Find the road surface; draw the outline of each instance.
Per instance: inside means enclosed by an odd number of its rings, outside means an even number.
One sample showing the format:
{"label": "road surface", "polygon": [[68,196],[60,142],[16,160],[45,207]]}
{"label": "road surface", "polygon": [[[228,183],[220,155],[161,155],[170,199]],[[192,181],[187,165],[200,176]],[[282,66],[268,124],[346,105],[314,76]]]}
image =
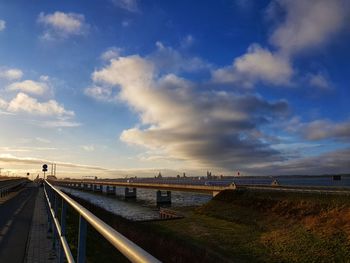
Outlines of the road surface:
{"label": "road surface", "polygon": [[22,263],[25,256],[26,247],[33,214],[33,210],[38,189],[31,183],[26,186],[17,193],[14,197],[2,204],[0,204],[0,262],[13,263]]}

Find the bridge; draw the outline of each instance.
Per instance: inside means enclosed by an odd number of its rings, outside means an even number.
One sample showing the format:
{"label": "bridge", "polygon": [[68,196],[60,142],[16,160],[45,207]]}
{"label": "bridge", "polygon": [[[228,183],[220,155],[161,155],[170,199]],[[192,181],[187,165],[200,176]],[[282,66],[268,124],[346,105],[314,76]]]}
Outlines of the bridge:
{"label": "bridge", "polygon": [[95,180],[50,180],[53,184],[61,186],[97,192],[102,192],[104,189],[106,193],[111,194],[115,194],[116,187],[125,187],[125,198],[136,198],[137,192],[136,188],[153,189],[157,190],[156,197],[157,203],[171,203],[171,191],[177,191],[194,192],[205,193],[210,194],[214,196],[220,192],[224,190],[231,189],[231,190],[236,189],[236,185],[233,183],[226,185],[217,186],[213,185],[198,185],[186,183],[181,184],[172,182],[165,181],[157,182],[142,182],[142,180],[139,182],[121,181]]}
{"label": "bridge", "polygon": [[292,192],[315,193],[342,194],[349,195],[350,193],[350,187],[328,187],[316,186],[280,185],[278,180],[271,178],[269,184],[237,184],[232,180],[216,180],[216,181],[185,179],[165,179],[141,178],[139,179],[121,179],[113,180],[99,179],[91,180],[87,179],[81,180],[50,180],[54,184],[63,187],[73,188],[79,190],[98,192],[104,192],[108,194],[115,195],[116,193],[116,187],[121,187],[125,189],[124,194],[125,198],[137,198],[137,188],[150,189],[155,190],[155,199],[158,204],[165,203],[171,203],[171,191],[178,191],[210,194],[214,197],[223,190],[247,189],[263,191],[277,191]]}
{"label": "bridge", "polygon": [[27,182],[27,180],[22,178],[1,178],[0,176],[0,198],[3,197],[4,197],[10,193],[10,192],[19,187],[20,187]]}

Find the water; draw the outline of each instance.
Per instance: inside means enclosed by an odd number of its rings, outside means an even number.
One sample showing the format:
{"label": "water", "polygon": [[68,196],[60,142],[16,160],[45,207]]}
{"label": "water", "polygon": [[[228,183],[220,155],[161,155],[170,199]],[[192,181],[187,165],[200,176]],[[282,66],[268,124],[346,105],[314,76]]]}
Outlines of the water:
{"label": "water", "polygon": [[[138,221],[151,220],[160,219],[159,215],[159,211],[156,205],[156,191],[149,189],[137,189],[137,200],[124,200],[124,188],[118,187],[116,189],[117,196],[98,194],[91,192],[86,192],[69,188],[59,187],[63,191],[87,201],[100,207],[116,215],[120,216],[129,220]],[[171,207],[191,206],[204,204],[210,200],[212,196],[207,194],[202,194],[172,191],[172,200]],[[104,187],[102,191],[106,191]]]}
{"label": "water", "polygon": [[[156,202],[156,190],[152,189],[137,189],[137,200],[124,200],[124,187],[116,187],[116,192],[117,196],[109,196],[100,194],[96,194],[92,192],[86,192],[68,188],[61,188],[66,192],[99,206],[113,213],[129,220],[138,221],[159,219],[159,213]],[[276,179],[280,185],[291,186],[307,186],[340,187],[350,187],[350,176],[343,175],[340,180],[333,180],[333,176],[311,176],[307,177],[295,176],[257,177],[239,177],[217,180],[200,180],[191,178],[183,179],[157,179],[149,178],[137,179],[138,181],[180,184],[205,185],[228,185],[234,182],[238,185],[271,185],[272,181]],[[208,194],[204,194],[187,192],[171,191],[171,207],[196,206],[201,205],[209,201],[213,197]],[[103,186],[103,192],[106,192],[106,188]]]}

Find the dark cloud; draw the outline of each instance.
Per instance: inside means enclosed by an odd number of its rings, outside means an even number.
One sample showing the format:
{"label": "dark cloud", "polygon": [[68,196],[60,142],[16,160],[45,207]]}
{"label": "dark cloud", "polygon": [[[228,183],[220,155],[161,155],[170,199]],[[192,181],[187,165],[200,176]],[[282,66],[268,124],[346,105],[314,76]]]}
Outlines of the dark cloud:
{"label": "dark cloud", "polygon": [[300,127],[300,131],[305,138],[309,140],[335,139],[350,142],[350,121],[346,121],[341,123],[337,123],[332,121],[326,120],[318,120],[310,123],[302,124]]}
{"label": "dark cloud", "polygon": [[[267,164],[266,166],[260,167],[260,171],[264,171],[263,174],[280,175],[287,175],[306,174],[308,175],[313,174],[317,175],[322,174],[331,174],[350,173],[350,148],[343,149],[337,150],[329,152],[316,156],[301,158],[284,162],[279,164],[273,165]],[[247,169],[252,173],[257,173],[257,169]]]}

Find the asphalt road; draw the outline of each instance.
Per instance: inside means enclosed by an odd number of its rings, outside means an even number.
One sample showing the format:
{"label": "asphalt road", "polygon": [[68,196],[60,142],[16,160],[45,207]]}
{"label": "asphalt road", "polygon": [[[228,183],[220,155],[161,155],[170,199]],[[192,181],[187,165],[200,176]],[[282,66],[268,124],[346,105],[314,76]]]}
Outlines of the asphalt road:
{"label": "asphalt road", "polygon": [[0,205],[0,262],[13,263],[22,263],[25,256],[26,247],[32,219],[35,200],[38,189],[32,184],[28,184],[25,188],[20,191],[17,195],[3,204]]}

